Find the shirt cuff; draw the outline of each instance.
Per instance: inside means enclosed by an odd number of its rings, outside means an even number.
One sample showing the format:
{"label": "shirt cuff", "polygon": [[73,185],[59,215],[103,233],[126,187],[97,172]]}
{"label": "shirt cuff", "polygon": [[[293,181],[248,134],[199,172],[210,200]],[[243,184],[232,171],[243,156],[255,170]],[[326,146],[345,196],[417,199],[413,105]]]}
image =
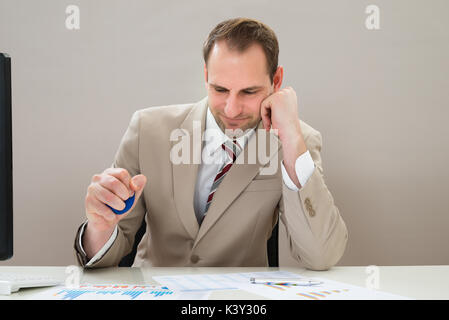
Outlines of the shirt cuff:
{"label": "shirt cuff", "polygon": [[[312,175],[315,169],[315,165],[308,149],[306,152],[299,156],[295,162],[295,170],[296,174],[301,186],[304,186]],[[299,189],[290,178],[284,166],[283,159],[281,162],[281,168],[283,180],[286,186],[291,190],[295,191],[299,191]]]}
{"label": "shirt cuff", "polygon": [[[85,266],[87,267],[91,265],[102,258],[102,257],[106,252],[112,245],[116,238],[117,237],[118,229],[117,225],[116,225],[112,234],[108,241],[105,244],[87,263]],[[87,225],[88,221],[86,221],[81,227],[80,231],[79,242],[79,246],[83,254],[86,255],[82,245],[82,238],[84,231],[86,225]]]}

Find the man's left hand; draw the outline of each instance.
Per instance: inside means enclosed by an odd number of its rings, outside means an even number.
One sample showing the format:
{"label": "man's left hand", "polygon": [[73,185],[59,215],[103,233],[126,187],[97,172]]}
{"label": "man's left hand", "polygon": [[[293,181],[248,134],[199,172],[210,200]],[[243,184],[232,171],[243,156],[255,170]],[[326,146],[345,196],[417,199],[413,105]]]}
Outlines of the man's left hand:
{"label": "man's left hand", "polygon": [[294,183],[300,187],[295,170],[295,164],[296,160],[299,156],[307,151],[307,148],[302,135],[298,113],[298,100],[295,92],[292,87],[287,87],[273,93],[262,101],[261,106],[261,116],[264,128],[268,131],[271,129],[277,130],[277,134],[282,144],[284,165],[287,172]]}

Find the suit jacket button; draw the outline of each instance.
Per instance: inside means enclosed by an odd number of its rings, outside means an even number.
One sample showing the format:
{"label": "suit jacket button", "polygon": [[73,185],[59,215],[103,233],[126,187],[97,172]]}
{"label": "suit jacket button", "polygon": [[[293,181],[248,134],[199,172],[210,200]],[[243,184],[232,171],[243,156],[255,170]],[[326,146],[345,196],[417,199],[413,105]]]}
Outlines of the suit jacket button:
{"label": "suit jacket button", "polygon": [[314,217],[316,213],[315,213],[314,209],[310,208],[309,212],[309,216],[312,217]]}
{"label": "suit jacket button", "polygon": [[194,262],[194,264],[198,262],[199,260],[199,256],[195,255],[192,255],[190,259],[193,264]]}
{"label": "suit jacket button", "polygon": [[315,216],[315,212],[311,203],[310,198],[306,198],[304,202],[305,204],[305,206],[308,212],[311,217]]}

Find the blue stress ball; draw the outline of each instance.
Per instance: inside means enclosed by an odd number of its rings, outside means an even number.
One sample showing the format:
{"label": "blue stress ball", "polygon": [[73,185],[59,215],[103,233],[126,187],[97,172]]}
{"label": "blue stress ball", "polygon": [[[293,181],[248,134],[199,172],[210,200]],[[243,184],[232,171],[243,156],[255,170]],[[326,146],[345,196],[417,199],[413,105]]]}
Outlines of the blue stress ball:
{"label": "blue stress ball", "polygon": [[108,205],[107,205],[115,214],[120,215],[126,213],[132,206],[134,202],[135,198],[135,192],[133,195],[126,200],[125,201],[125,208],[122,210],[117,210],[113,208]]}

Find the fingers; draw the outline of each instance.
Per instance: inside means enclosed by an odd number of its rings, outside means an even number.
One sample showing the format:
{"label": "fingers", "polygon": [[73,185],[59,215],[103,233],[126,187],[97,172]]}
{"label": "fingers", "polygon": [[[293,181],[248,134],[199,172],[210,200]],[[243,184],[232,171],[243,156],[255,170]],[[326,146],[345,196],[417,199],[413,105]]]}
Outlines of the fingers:
{"label": "fingers", "polygon": [[101,185],[102,184],[96,183],[94,183],[89,186],[88,190],[88,194],[93,196],[95,198],[100,201],[104,204],[106,204],[117,210],[122,210],[125,208],[125,204],[123,200],[117,196],[117,195]]}
{"label": "fingers", "polygon": [[261,107],[261,117],[263,124],[265,130],[269,131],[271,127],[271,101],[267,99],[266,99],[262,102]]}
{"label": "fingers", "polygon": [[137,192],[142,190],[145,187],[146,183],[147,180],[145,176],[141,174],[135,176],[131,179],[131,183],[130,185],[133,190],[133,191]]}
{"label": "fingers", "polygon": [[116,220],[116,216],[112,210],[103,203],[93,196],[88,194],[86,197],[86,211],[89,221],[97,223],[106,223],[109,225],[113,224]]}
{"label": "fingers", "polygon": [[[120,168],[108,168],[102,173],[111,176],[115,178],[121,182],[127,190],[125,191],[129,194],[125,195],[122,188],[121,192],[123,193],[117,194],[122,197],[123,200],[125,200],[131,196],[132,196],[133,192],[130,188],[130,185],[131,177],[129,173],[126,169]],[[116,190],[112,190],[110,191],[114,191]]]}
{"label": "fingers", "polygon": [[[144,175],[140,174],[132,178],[126,169],[118,168],[108,168],[103,173],[94,175],[91,183],[88,188],[85,203],[87,219],[95,225],[97,229],[107,228],[116,224],[133,209],[142,193],[148,179]],[[111,208],[121,211],[126,207],[125,201],[135,193],[134,205],[127,212],[121,215],[116,215]]]}
{"label": "fingers", "polygon": [[146,177],[144,175],[140,174],[133,177],[131,181],[131,186],[135,193],[135,198],[134,202],[132,206],[129,210],[128,212],[130,212],[133,210],[137,203],[142,193],[147,181]]}
{"label": "fingers", "polygon": [[94,175],[92,179],[92,184],[97,184],[108,190],[119,197],[120,199],[124,201],[129,198],[129,194],[130,194],[128,187],[126,186],[119,180],[115,177],[107,174],[102,174],[100,175]]}

